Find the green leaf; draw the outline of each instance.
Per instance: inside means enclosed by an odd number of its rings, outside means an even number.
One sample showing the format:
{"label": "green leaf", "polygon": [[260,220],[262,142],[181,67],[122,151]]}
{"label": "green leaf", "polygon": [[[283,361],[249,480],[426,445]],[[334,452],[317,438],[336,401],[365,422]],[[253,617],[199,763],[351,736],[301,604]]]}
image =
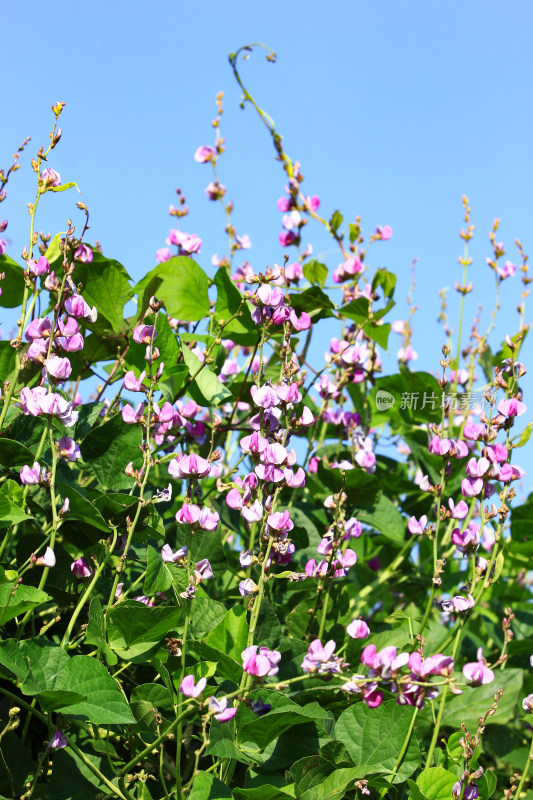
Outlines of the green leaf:
{"label": "green leaf", "polygon": [[57,192],[62,192],[70,189],[75,187],[80,194],[82,194],[75,182],[68,182],[58,186],[49,187],[48,191]]}
{"label": "green leaf", "polygon": [[405,537],[406,525],[403,517],[391,500],[386,495],[381,495],[376,506],[370,509],[356,509],[354,513],[358,520],[363,523],[368,524],[380,532],[387,538],[400,544],[404,542]]}
{"label": "green leaf", "polygon": [[327,467],[319,461],[317,476],[320,482],[334,492],[338,492],[342,489],[346,492],[349,502],[359,508],[372,508],[378,503],[381,496],[381,489],[379,481],[375,476],[367,473],[361,468],[357,466],[351,470],[343,470],[336,468]]}
{"label": "green leaf", "polygon": [[[21,266],[8,256],[4,254],[0,256],[0,273],[4,273],[5,277],[1,283],[0,306],[6,308],[13,308],[21,305],[25,285],[24,270]],[[4,371],[1,376],[4,376]]]}
{"label": "green leaf", "polygon": [[59,232],[52,238],[44,255],[52,268],[55,262],[63,259],[62,244],[62,240],[65,236],[67,232]]}
{"label": "green leaf", "polygon": [[37,638],[24,641],[19,644],[23,657],[28,662],[30,669],[22,684],[21,689],[23,693],[32,695],[61,688],[62,675],[70,660],[68,654],[59,645],[42,638]]}
{"label": "green leaf", "polygon": [[110,419],[102,425],[90,431],[80,445],[81,454],[89,472],[96,478],[98,483],[105,492],[111,489],[117,490],[131,487],[132,479],[124,473],[125,466],[132,460],[135,465],[140,466],[141,456],[139,447],[142,442],[142,433],[140,425],[128,425],[123,422],[122,417],[119,413]]}
{"label": "green leaf", "polygon": [[494,682],[478,687],[466,687],[462,695],[454,696],[447,701],[445,705],[442,721],[443,726],[455,726],[458,718],[468,727],[474,727],[480,717],[484,716],[487,710],[493,704],[495,691],[499,688],[503,689],[503,696],[499,702],[495,714],[487,718],[486,725],[497,724],[501,725],[507,723],[513,716],[522,688],[523,674],[522,670],[514,668],[509,668],[503,671],[496,671]]}
{"label": "green leaf", "polygon": [[533,429],[533,423],[529,423],[526,427],[521,434],[519,440],[515,443],[515,447],[521,447],[527,444],[531,436]]}
{"label": "green leaf", "polygon": [[288,797],[294,797],[294,793],[272,785],[266,784],[260,786],[249,788],[237,788],[233,790],[233,796],[234,800],[282,800]]}
{"label": "green leaf", "polygon": [[198,772],[195,776],[192,792],[189,796],[189,800],[227,800],[233,796],[230,788],[212,774],[204,772]]}
{"label": "green leaf", "polygon": [[10,499],[8,495],[9,490],[9,486],[5,485],[0,490],[0,528],[19,523],[31,518],[31,515],[26,514],[23,510]]}
{"label": "green leaf", "polygon": [[108,331],[117,333],[124,330],[124,306],[133,296],[134,291],[130,284],[130,277],[125,269],[118,261],[106,258],[97,251],[93,251],[93,258],[91,262],[77,263],[74,274],[74,282],[83,284],[83,297],[89,305],[97,308],[99,317],[95,323],[86,323],[89,328],[97,333]]}
{"label": "green leaf", "polygon": [[341,317],[347,317],[358,323],[360,325],[369,320],[370,314],[370,302],[368,298],[364,297],[360,297],[353,300],[346,305],[338,309],[338,312]]}
{"label": "green leaf", "polygon": [[383,289],[384,297],[391,298],[394,294],[397,278],[395,274],[390,272],[384,268],[379,268],[375,274],[372,283],[372,288],[374,292],[380,285]]}
{"label": "green leaf", "polygon": [[[399,706],[392,700],[383,703],[377,708],[371,709],[362,703],[350,707],[341,714],[337,723],[335,733],[337,739],[344,743],[351,757],[356,764],[365,766],[366,772],[379,771],[392,772],[405,742],[415,709],[404,706]],[[393,782],[398,783],[406,780],[414,771],[420,763],[420,755],[416,738],[413,733],[409,746]]]}
{"label": "green leaf", "polygon": [[43,604],[52,599],[49,595],[35,587],[18,584],[18,580],[0,583],[0,624],[4,624],[14,618]]}
{"label": "green leaf", "polygon": [[107,619],[107,629],[109,646],[124,660],[136,660],[143,661],[143,657],[158,645],[172,631],[181,626],[183,621],[183,612],[181,608],[148,607],[138,601],[125,601],[109,611]]}
{"label": "green leaf", "polygon": [[112,678],[103,664],[92,657],[83,655],[77,655],[70,659],[61,675],[60,688],[69,691],[75,691],[85,696],[86,699],[78,703],[70,704],[63,709],[59,709],[65,714],[85,717],[89,721],[97,725],[114,724],[129,724],[135,721],[128,704],[118,685],[117,681]]}
{"label": "green leaf", "polygon": [[237,605],[227,611],[222,621],[207,634],[206,642],[209,646],[223,652],[237,662],[241,662],[241,652],[246,648],[248,632],[248,625],[246,615],[246,609],[241,605]]}
{"label": "green leaf", "polygon": [[329,221],[329,225],[332,231],[336,234],[339,228],[343,221],[343,217],[341,213],[337,210],[335,210],[332,215]]}
{"label": "green leaf", "polygon": [[107,534],[110,533],[110,528],[98,510],[91,501],[83,495],[74,487],[65,483],[61,483],[61,492],[63,497],[69,499],[69,520],[75,519],[84,522],[93,527]]}
{"label": "green leaf", "polygon": [[163,400],[174,404],[181,394],[181,391],[185,385],[189,373],[189,369],[185,364],[180,364],[167,370],[168,377],[158,383],[158,389],[160,389],[163,397]]}
{"label": "green leaf", "polygon": [[381,347],[386,350],[388,346],[388,338],[390,333],[391,327],[390,323],[378,324],[373,320],[372,320],[362,327],[367,336],[374,341]]}
{"label": "green leaf", "polygon": [[201,638],[219,624],[223,619],[227,610],[224,605],[210,598],[197,596],[191,605],[190,610],[190,631],[192,636],[196,638]]}
{"label": "green leaf", "polygon": [[303,267],[303,273],[305,277],[310,283],[315,284],[323,288],[327,279],[328,274],[328,270],[327,266],[318,261],[313,259],[305,264]]}
{"label": "green leaf", "polygon": [[187,584],[187,574],[185,568],[175,563],[163,561],[160,552],[150,545],[147,548],[147,565],[146,574],[144,582],[144,595],[151,596],[159,592],[165,592],[174,583],[178,592],[183,591]]}
{"label": "green leaf", "polygon": [[140,319],[148,306],[149,298],[154,295],[163,302],[169,315],[175,318],[186,321],[198,321],[209,314],[208,279],[205,273],[192,258],[181,256],[175,256],[157,266],[152,270],[134,287],[134,291],[140,298],[138,317]]}
{"label": "green leaf", "polygon": [[221,267],[217,270],[214,280],[217,287],[217,299],[215,309],[215,318],[217,323],[222,319],[227,320],[236,313],[240,315],[223,328],[223,334],[241,345],[254,346],[258,340],[258,328],[252,319],[248,302],[244,300],[243,295],[232,280],[225,268]]}
{"label": "green leaf", "polygon": [[417,786],[427,800],[449,800],[452,796],[452,787],[457,781],[457,777],[452,773],[441,767],[435,767],[433,768],[425,769],[418,777],[416,781]]}
{"label": "green leaf", "polygon": [[98,651],[104,653],[108,665],[116,665],[118,658],[111,650],[108,645],[106,640],[105,619],[103,613],[102,606],[98,598],[92,598],[89,609],[88,621],[85,640],[86,644],[93,644],[98,647]]}
{"label": "green leaf", "polygon": [[304,311],[310,315],[315,322],[326,317],[333,316],[332,309],[335,309],[335,305],[323,290],[317,286],[313,286],[298,293],[294,292],[289,295],[292,307],[299,316]]}
{"label": "green leaf", "polygon": [[[15,379],[16,363],[16,352],[8,341],[0,341],[0,372],[3,381],[10,381]],[[3,293],[0,297],[0,301],[3,297]]]}
{"label": "green leaf", "polygon": [[238,728],[238,742],[245,751],[245,744],[250,743],[262,750],[271,742],[286,731],[302,723],[313,722],[328,734],[332,726],[331,714],[314,702],[300,706],[281,693],[266,689],[258,692],[258,696],[265,702],[272,705],[271,710],[265,715],[258,717],[248,709],[243,709],[239,715]]}
{"label": "green leaf", "polygon": [[481,778],[476,782],[478,786],[479,798],[482,800],[488,800],[492,797],[497,785],[497,778],[493,771],[489,770],[486,770]]}
{"label": "green leaf", "polygon": [[93,401],[93,402],[84,403],[78,410],[78,420],[76,424],[74,438],[77,440],[84,438],[92,428],[94,424],[99,418],[100,413],[105,406],[105,403]]}
{"label": "green leaf", "polygon": [[191,376],[196,375],[196,376],[188,388],[188,392],[195,402],[204,407],[215,407],[222,404],[232,397],[231,393],[211,370],[206,366],[202,367],[202,363],[194,353],[184,344],[182,347],[184,361],[188,368]]}

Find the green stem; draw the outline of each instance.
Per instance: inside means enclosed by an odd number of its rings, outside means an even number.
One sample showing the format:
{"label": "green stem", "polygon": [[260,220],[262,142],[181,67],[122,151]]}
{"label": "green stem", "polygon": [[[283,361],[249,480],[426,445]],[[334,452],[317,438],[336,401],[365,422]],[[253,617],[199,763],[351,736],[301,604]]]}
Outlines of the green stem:
{"label": "green stem", "polygon": [[520,781],[514,794],[514,799],[519,800],[521,792],[528,774],[530,764],[533,759],[533,738],[532,738],[529,752],[524,769],[521,776]]}

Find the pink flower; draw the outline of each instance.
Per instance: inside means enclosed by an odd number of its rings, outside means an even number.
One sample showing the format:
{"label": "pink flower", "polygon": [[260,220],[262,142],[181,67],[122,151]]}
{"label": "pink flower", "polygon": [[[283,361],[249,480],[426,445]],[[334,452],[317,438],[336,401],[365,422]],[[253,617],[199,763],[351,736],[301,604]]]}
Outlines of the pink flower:
{"label": "pink flower", "polygon": [[355,619],[347,626],[346,631],[351,638],[366,639],[370,634],[370,630],[366,622],[359,619]]}
{"label": "pink flower", "polygon": [[84,557],[80,557],[72,563],[70,568],[72,573],[76,578],[81,579],[89,577],[92,575],[92,571]]}
{"label": "pink flower", "polygon": [[526,405],[514,397],[510,399],[501,401],[497,407],[499,413],[509,418],[523,415],[527,409]]}
{"label": "pink flower", "polygon": [[202,693],[206,686],[206,678],[200,678],[195,686],[194,675],[186,675],[180,683],[179,690],[180,692],[187,697],[197,698]]}
{"label": "pink flower", "polygon": [[275,389],[266,384],[258,389],[256,387],[252,387],[250,391],[254,404],[260,408],[269,409],[280,404],[280,399]]}
{"label": "pink flower", "polygon": [[40,256],[37,262],[32,260],[28,259],[26,263],[27,268],[30,274],[36,277],[44,274],[48,274],[50,267],[48,260],[44,256]]}
{"label": "pink flower", "polygon": [[263,506],[259,500],[255,500],[250,507],[244,505],[242,508],[241,513],[243,517],[246,521],[250,523],[254,523],[258,522],[262,519],[263,513]]}
{"label": "pink flower", "polygon": [[126,390],[137,392],[142,391],[142,387],[144,378],[146,374],[146,371],[143,371],[137,380],[133,370],[129,370],[125,375],[123,379],[123,385]]}
{"label": "pink flower", "polygon": [[505,263],[503,268],[497,266],[497,271],[500,276],[502,280],[508,277],[514,276],[516,271],[516,265],[508,260]]}
{"label": "pink flower", "polygon": [[380,240],[387,240],[391,238],[393,234],[393,230],[389,225],[381,226],[377,225],[374,238]]}
{"label": "pink flower", "polygon": [[58,452],[60,457],[73,462],[78,460],[81,456],[80,449],[76,442],[71,437],[63,436],[58,443]]}
{"label": "pink flower", "polygon": [[91,308],[86,302],[81,295],[73,295],[65,300],[65,310],[73,317],[86,319],[88,321],[95,322],[97,318],[97,312],[96,307]]}
{"label": "pink flower", "polygon": [[167,247],[159,248],[156,252],[156,259],[157,263],[162,263],[169,260],[171,256],[171,250]]}
{"label": "pink flower", "polygon": [[55,187],[61,185],[61,179],[60,174],[51,168],[45,168],[41,173],[40,177],[42,182],[46,185],[50,187]]}
{"label": "pink flower", "polygon": [[59,382],[63,382],[69,378],[72,371],[72,367],[68,358],[66,357],[62,358],[58,356],[54,355],[47,358],[44,363],[44,366],[49,377],[54,379]]}
{"label": "pink flower", "polygon": [[93,258],[93,252],[89,246],[82,243],[81,242],[74,254],[75,259],[83,263],[88,263],[92,262]]}
{"label": "pink flower", "polygon": [[122,415],[123,421],[127,424],[134,424],[138,423],[141,419],[144,413],[145,407],[145,403],[140,403],[134,411],[133,407],[129,404],[126,404],[122,409]]}
{"label": "pink flower", "polygon": [[42,566],[50,568],[54,567],[56,563],[56,558],[53,550],[48,546],[44,552],[43,556],[37,558],[35,563],[39,566]]}
{"label": "pink flower", "polygon": [[219,700],[213,696],[209,698],[208,705],[209,710],[214,716],[216,720],[222,723],[230,720],[236,715],[237,708],[227,708],[227,698],[223,697]]}
{"label": "pink flower", "polygon": [[198,586],[202,581],[212,579],[214,575],[211,565],[208,559],[204,558],[197,562],[195,566],[194,573],[195,582]]}
{"label": "pink flower", "polygon": [[294,330],[297,331],[301,331],[308,330],[311,326],[311,318],[307,312],[302,312],[299,318],[295,311],[291,309],[289,317]]}
{"label": "pink flower", "polygon": [[208,476],[211,469],[210,463],[205,459],[192,453],[191,455],[183,457],[178,463],[179,477],[189,477],[202,478]]}
{"label": "pink flower", "polygon": [[194,156],[195,160],[199,163],[205,163],[209,161],[213,161],[216,154],[216,150],[210,146],[199,146],[195,152]]}
{"label": "pink flower", "polygon": [[200,518],[201,510],[196,504],[185,503],[177,513],[175,518],[178,523],[191,525],[197,523]]}
{"label": "pink flower", "polygon": [[187,547],[185,546],[174,553],[169,545],[165,544],[161,550],[161,557],[164,562],[176,562],[182,559],[187,557]]}
{"label": "pink flower", "polygon": [[31,469],[27,464],[23,466],[20,471],[20,479],[22,484],[27,485],[36,485],[40,482],[41,474],[41,469],[39,464],[36,461]]}
{"label": "pink flower", "polygon": [[219,519],[219,514],[215,511],[211,511],[208,507],[202,508],[198,522],[200,527],[204,530],[209,531],[215,531],[218,525]]}
{"label": "pink flower", "polygon": [[269,529],[281,533],[288,533],[294,528],[294,524],[290,518],[288,510],[281,512],[276,512],[268,516],[267,521]]}
{"label": "pink flower", "polygon": [[492,682],[494,679],[494,672],[488,668],[482,653],[482,649],[480,647],[477,653],[478,661],[465,664],[463,668],[463,673],[466,679],[474,686],[478,686]]}
{"label": "pink flower", "polygon": [[278,663],[281,658],[281,653],[276,650],[270,650],[266,647],[261,647],[258,654],[258,645],[252,645],[244,650],[241,655],[243,663],[243,670],[249,674],[254,676],[261,677],[271,676],[277,674],[279,670]]}
{"label": "pink flower", "polygon": [[342,658],[333,654],[336,648],[336,641],[330,640],[323,646],[318,638],[309,645],[308,652],[305,656],[300,668],[305,672],[312,673],[318,672],[319,674],[330,673],[338,673],[342,670],[343,662]]}
{"label": "pink flower", "polygon": [[149,344],[157,337],[157,333],[155,330],[154,326],[141,324],[135,328],[133,335],[133,339],[136,343]]}
{"label": "pink flower", "polygon": [[427,516],[423,515],[418,521],[415,516],[411,516],[408,523],[408,529],[411,534],[419,534],[423,533],[427,524],[428,520]]}
{"label": "pink flower", "polygon": [[462,520],[467,516],[468,512],[468,506],[464,500],[462,500],[456,505],[451,497],[448,502],[449,507],[452,518],[458,520]]}

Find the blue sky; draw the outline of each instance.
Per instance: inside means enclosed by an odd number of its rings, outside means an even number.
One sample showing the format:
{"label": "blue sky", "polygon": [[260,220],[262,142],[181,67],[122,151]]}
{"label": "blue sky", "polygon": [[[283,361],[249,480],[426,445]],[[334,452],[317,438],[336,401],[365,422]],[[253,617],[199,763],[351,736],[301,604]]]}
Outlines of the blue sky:
{"label": "blue sky", "polygon": [[[197,145],[211,143],[216,92],[225,92],[223,128],[228,148],[220,164],[220,176],[234,202],[237,232],[249,234],[254,248],[247,254],[257,270],[282,259],[276,203],[285,183],[268,137],[252,109],[239,110],[239,94],[226,55],[249,41],[263,41],[278,53],[277,64],[268,64],[258,52],[242,67],[243,78],[262,107],[273,116],[290,155],[302,163],[306,192],[319,195],[324,215],[339,207],[348,222],[360,214],[368,235],[379,223],[393,226],[394,239],[375,248],[371,263],[398,272],[398,317],[403,316],[412,260],[418,257],[413,344],[419,355],[417,368],[436,370],[443,338],[436,324],[441,286],[450,286],[452,325],[460,301],[452,286],[462,273],[456,259],[462,249],[458,233],[462,225],[461,195],[469,196],[476,233],[470,252],[475,261],[468,274],[475,290],[466,303],[467,327],[478,303],[484,304],[483,330],[493,304],[493,279],[484,259],[490,252],[487,234],[495,217],[501,218],[500,236],[512,261],[516,261],[515,236],[531,249],[533,220],[531,134],[533,126],[533,85],[530,53],[533,7],[528,0],[427,2],[423,0],[314,0],[289,2],[156,2],[73,3],[60,0],[46,6],[4,0],[0,38],[2,64],[0,164],[7,168],[10,155],[28,134],[33,141],[10,185],[0,216],[9,220],[10,255],[17,258],[28,237],[27,203],[35,194],[29,158],[47,139],[53,101],[67,102],[62,118],[63,138],[50,163],[66,180],[77,180],[91,214],[91,235],[102,243],[106,254],[120,260],[136,280],[155,265],[154,251],[163,245],[172,221],[166,213],[179,185],[185,192],[191,212],[183,227],[205,240],[198,262],[209,271],[212,253],[224,251],[225,237],[220,209],[204,197],[210,170],[192,159]],[[81,220],[72,192],[44,197],[36,227],[52,234],[64,229],[67,217]],[[516,278],[503,284],[500,332],[516,333],[520,285]],[[340,260],[329,241],[308,225],[309,237],[332,271]],[[529,375],[523,382],[526,402],[533,386]],[[532,356],[531,341],[523,352]]]}

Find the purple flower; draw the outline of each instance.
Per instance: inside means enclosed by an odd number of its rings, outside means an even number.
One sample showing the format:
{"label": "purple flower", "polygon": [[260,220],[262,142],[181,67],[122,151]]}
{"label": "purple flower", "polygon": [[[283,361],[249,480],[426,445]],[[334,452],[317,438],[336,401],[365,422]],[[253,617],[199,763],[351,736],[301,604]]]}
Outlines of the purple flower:
{"label": "purple flower", "polygon": [[461,520],[465,518],[468,514],[468,506],[464,500],[462,500],[456,505],[451,497],[448,502],[449,507],[451,516],[457,520]]}
{"label": "purple flower", "polygon": [[72,563],[70,568],[72,573],[75,577],[79,579],[83,579],[92,576],[92,571],[84,557],[80,557]]}
{"label": "purple flower", "polygon": [[197,698],[204,691],[207,682],[205,677],[199,679],[196,685],[195,684],[193,675],[188,675],[183,678],[179,687],[180,692],[187,697]]}
{"label": "purple flower", "polygon": [[88,263],[92,262],[93,258],[93,252],[89,246],[82,243],[81,242],[74,254],[75,259],[83,263]]}
{"label": "purple flower", "polygon": [[67,738],[63,732],[58,729],[54,734],[48,743],[48,749],[52,749],[55,750],[64,748],[68,746],[68,742]]}
{"label": "purple flower", "polygon": [[135,329],[133,333],[133,341],[140,344],[151,344],[153,340],[157,337],[157,333],[154,327],[149,325],[139,324]]}
{"label": "purple flower", "polygon": [[227,703],[227,698],[223,697],[219,700],[213,696],[209,698],[208,703],[209,711],[214,715],[215,719],[222,723],[230,720],[235,716],[237,709],[235,708],[228,708]]}
{"label": "purple flower", "polygon": [[244,580],[239,583],[239,591],[242,597],[246,597],[250,596],[257,592],[259,588],[255,582],[249,578]]}
{"label": "purple flower", "polygon": [[212,568],[208,559],[204,558],[197,562],[194,570],[195,582],[198,586],[203,580],[211,579],[214,576]]}
{"label": "purple flower", "polygon": [[197,523],[200,518],[201,510],[197,505],[189,503],[185,503],[177,513],[175,519],[181,524],[187,524],[191,525]]}
{"label": "purple flower", "polygon": [[523,699],[522,703],[522,707],[524,711],[533,713],[533,694],[529,694],[526,698]]}
{"label": "purple flower", "polygon": [[123,380],[123,384],[124,388],[130,391],[136,392],[143,391],[143,381],[147,371],[143,371],[140,375],[138,379],[135,378],[135,374],[133,370],[129,370],[124,376]]}
{"label": "purple flower", "polygon": [[176,562],[187,557],[187,547],[185,546],[174,553],[168,544],[165,544],[161,550],[161,556],[163,561],[168,562]]}
{"label": "purple flower", "polygon": [[40,177],[42,182],[49,187],[55,187],[61,185],[61,179],[60,174],[51,168],[48,167],[43,170]]}
{"label": "purple flower", "polygon": [[80,449],[74,439],[64,436],[58,441],[58,452],[60,457],[73,462],[78,460],[81,456]]}
{"label": "purple flower", "polygon": [[266,714],[271,710],[272,706],[271,704],[267,704],[263,702],[261,698],[258,698],[252,702],[251,707],[252,711],[259,716],[262,716]]}

